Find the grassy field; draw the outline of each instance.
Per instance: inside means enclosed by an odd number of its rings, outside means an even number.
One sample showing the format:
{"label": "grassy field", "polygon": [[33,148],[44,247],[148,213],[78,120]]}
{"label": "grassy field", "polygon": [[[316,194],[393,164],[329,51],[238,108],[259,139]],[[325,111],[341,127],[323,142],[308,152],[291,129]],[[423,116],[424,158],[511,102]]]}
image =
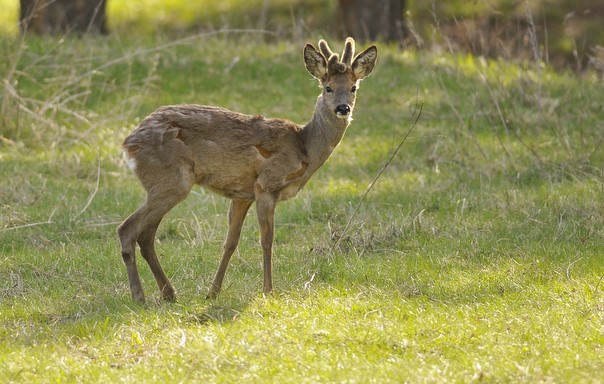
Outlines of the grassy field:
{"label": "grassy field", "polygon": [[[143,284],[152,302],[147,308],[132,304],[115,233],[116,225],[141,203],[144,192],[124,162],[120,148],[122,140],[145,115],[164,103],[218,104],[245,113],[284,117],[301,123],[309,119],[319,90],[302,63],[302,45],[279,40],[268,43],[239,34],[206,34],[178,40],[135,37],[30,39],[0,38],[2,92],[0,124],[0,382],[376,382],[601,382],[604,369],[604,96],[601,76],[587,73],[579,77],[524,65],[486,61],[462,55],[416,54],[380,44],[380,58],[373,75],[361,84],[353,124],[330,160],[295,199],[278,206],[274,272],[276,293],[262,297],[262,268],[255,215],[250,214],[226,278],[224,292],[216,302],[204,298],[219,259],[226,226],[227,201],[199,189],[167,215],[158,233],[158,253],[180,296],[177,304],[160,303],[151,273],[139,258]],[[419,102],[424,110],[415,129],[352,217],[361,198],[411,126]]]}

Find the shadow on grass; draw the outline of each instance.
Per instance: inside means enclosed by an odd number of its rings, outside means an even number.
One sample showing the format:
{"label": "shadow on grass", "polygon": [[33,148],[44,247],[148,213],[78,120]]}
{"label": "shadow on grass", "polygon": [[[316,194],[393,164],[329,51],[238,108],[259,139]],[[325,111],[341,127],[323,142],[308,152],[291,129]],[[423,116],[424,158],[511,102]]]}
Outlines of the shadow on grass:
{"label": "shadow on grass", "polygon": [[159,317],[166,317],[166,315],[177,318],[179,322],[202,325],[214,323],[218,323],[222,324],[236,321],[242,314],[254,299],[254,295],[243,295],[233,296],[223,293],[223,295],[214,300],[203,297],[195,297],[187,295],[186,297],[179,297],[176,302],[169,302],[157,297],[148,300],[147,304],[141,305],[131,301],[122,302],[120,306],[114,306],[115,312],[108,308],[109,311],[118,315],[130,312],[144,316],[155,315]]}
{"label": "shadow on grass", "polygon": [[205,307],[202,311],[195,313],[190,313],[187,318],[187,322],[196,323],[200,325],[205,325],[211,323],[218,323],[223,324],[232,322],[238,319],[250,302],[238,301],[222,304],[212,303]]}

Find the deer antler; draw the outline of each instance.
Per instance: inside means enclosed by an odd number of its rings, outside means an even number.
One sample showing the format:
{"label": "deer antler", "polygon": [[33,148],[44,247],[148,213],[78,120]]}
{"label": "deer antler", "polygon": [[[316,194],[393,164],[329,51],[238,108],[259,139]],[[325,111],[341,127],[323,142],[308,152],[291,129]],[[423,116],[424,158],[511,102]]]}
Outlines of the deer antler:
{"label": "deer antler", "polygon": [[319,47],[320,51],[326,59],[328,59],[334,54],[332,50],[330,48],[325,40],[321,39],[319,42]]}
{"label": "deer antler", "polygon": [[334,53],[330,48],[325,40],[319,40],[319,48],[324,57],[326,58],[328,71],[330,73],[345,73],[347,69],[351,67],[352,63],[352,59],[354,52],[354,40],[347,38],[343,54],[343,60],[341,61],[338,53]]}
{"label": "deer antler", "polygon": [[354,57],[355,47],[355,43],[353,39],[349,37],[345,40],[345,45],[344,50],[342,54],[342,61],[347,67],[351,67],[352,63],[352,58]]}

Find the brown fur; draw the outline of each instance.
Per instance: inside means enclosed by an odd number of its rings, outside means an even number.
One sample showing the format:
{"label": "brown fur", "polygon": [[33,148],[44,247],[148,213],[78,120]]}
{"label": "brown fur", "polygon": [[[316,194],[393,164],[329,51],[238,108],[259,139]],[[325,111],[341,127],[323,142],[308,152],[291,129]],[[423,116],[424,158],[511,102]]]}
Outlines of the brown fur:
{"label": "brown fur", "polygon": [[[304,50],[305,64],[310,73],[318,79],[323,87],[332,87],[331,93],[326,91],[318,97],[312,120],[304,127],[283,119],[245,115],[219,107],[195,105],[177,105],[161,107],[143,120],[140,124],[124,141],[125,153],[147,193],[147,200],[119,226],[118,231],[133,298],[141,303],[145,301],[135,262],[135,243],[139,244],[142,256],[150,266],[163,297],[170,300],[175,299],[175,293],[157,258],[154,246],[155,231],[164,215],[187,196],[193,186],[197,184],[232,200],[229,216],[229,229],[225,243],[223,257],[208,296],[215,297],[220,290],[229,260],[237,245],[244,218],[252,203],[256,203],[264,260],[264,292],[270,292],[272,288],[271,260],[274,231],[273,216],[277,202],[295,196],[319,167],[325,162],[341,139],[350,121],[356,95],[352,89],[361,79],[369,74],[377,57],[377,49],[372,47],[360,54],[349,64],[337,60],[337,54],[331,54],[329,66],[324,55],[310,44]],[[353,55],[353,40],[348,38],[343,56],[347,58]],[[349,106],[350,114],[337,116],[335,111],[343,105]],[[322,51],[330,50],[325,42],[321,40]]]}

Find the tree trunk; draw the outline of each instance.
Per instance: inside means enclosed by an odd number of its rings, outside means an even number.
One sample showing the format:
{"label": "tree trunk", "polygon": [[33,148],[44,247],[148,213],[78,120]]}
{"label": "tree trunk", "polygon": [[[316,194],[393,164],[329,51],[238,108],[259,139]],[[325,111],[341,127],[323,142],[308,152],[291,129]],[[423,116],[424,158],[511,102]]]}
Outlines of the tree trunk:
{"label": "tree trunk", "polygon": [[404,15],[406,4],[406,0],[339,0],[339,6],[341,19],[345,34],[352,37],[356,40],[374,40],[381,39],[387,41],[401,41],[408,35],[404,21]]}
{"label": "tree trunk", "polygon": [[79,34],[90,33],[108,34],[106,23],[106,0],[20,0],[20,28],[22,33],[51,34],[62,34],[71,32],[75,32]]}

